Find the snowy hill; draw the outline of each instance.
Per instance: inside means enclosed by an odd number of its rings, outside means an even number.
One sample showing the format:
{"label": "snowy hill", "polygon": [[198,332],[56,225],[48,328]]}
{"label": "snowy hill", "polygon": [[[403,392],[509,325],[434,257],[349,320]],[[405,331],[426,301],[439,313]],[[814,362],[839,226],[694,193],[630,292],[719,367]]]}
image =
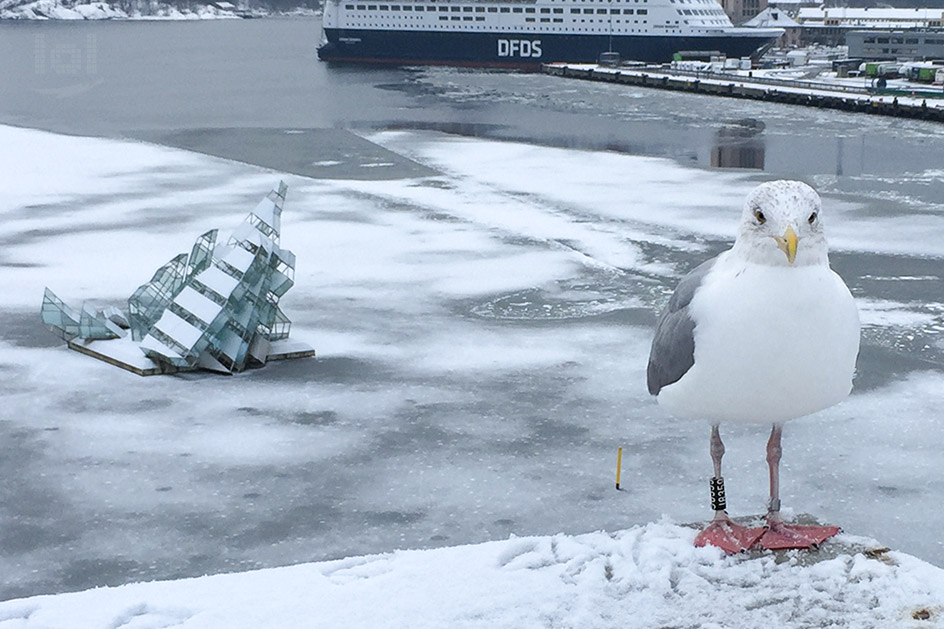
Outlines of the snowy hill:
{"label": "snowy hill", "polygon": [[[110,3],[101,1],[85,2],[70,0],[0,0],[0,19],[23,19],[92,20],[115,19],[140,19],[151,20],[160,19],[183,20],[232,18],[245,17],[262,17],[271,13],[259,7],[244,11],[236,10],[235,6],[228,2],[184,3],[178,6],[171,2],[131,1]],[[315,15],[315,11],[301,7],[288,10],[290,15]]]}
{"label": "snowy hill", "polygon": [[728,557],[715,548],[694,548],[695,529],[659,522],[618,532],[533,537],[424,551],[404,551],[267,570],[166,582],[144,583],[0,603],[0,627],[22,629],[71,629],[160,628],[241,629],[313,627],[374,627],[395,628],[486,627],[490,629],[534,627],[627,628],[685,627],[742,629],[776,627],[942,627],[944,571],[908,555],[879,548],[874,540],[843,535],[816,553]]}
{"label": "snowy hill", "polygon": [[208,19],[226,17],[238,17],[230,11],[224,11],[209,5],[199,5],[193,10],[181,10],[169,4],[159,3],[146,15],[138,11],[127,11],[117,6],[104,2],[77,3],[59,0],[35,0],[31,1],[15,0],[0,0],[0,19],[48,19],[71,20],[130,19],[138,18],[151,19]]}

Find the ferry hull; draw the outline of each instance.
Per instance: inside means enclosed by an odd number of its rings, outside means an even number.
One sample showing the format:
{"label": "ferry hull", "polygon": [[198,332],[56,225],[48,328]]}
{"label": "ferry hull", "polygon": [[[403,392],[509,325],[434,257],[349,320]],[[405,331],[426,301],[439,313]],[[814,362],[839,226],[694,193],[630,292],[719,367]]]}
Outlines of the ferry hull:
{"label": "ferry hull", "polygon": [[732,58],[749,56],[772,40],[769,36],[743,34],[694,36],[672,35],[577,35],[537,33],[440,32],[343,29],[324,28],[326,43],[318,49],[319,58],[325,61],[346,62],[365,62],[407,65],[444,65],[506,67],[537,69],[543,63],[559,62],[578,63],[596,63],[601,53],[611,51],[619,53],[622,59],[650,62],[667,62],[677,51],[718,51]]}

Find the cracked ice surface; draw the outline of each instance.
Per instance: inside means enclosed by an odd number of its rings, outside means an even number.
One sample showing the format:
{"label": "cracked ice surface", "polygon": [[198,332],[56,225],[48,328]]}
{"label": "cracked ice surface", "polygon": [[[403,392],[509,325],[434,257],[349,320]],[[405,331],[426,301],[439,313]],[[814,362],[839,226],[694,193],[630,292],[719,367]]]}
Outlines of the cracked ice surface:
{"label": "cracked ice surface", "polygon": [[[390,181],[326,181],[289,177],[282,243],[299,255],[295,287],[282,302],[296,337],[317,348],[319,359],[279,363],[229,378],[198,374],[145,380],[67,350],[39,324],[38,307],[45,284],[70,303],[117,304],[204,230],[235,224],[282,175],[241,164],[153,146],[0,127],[1,145],[18,147],[0,155],[0,180],[10,193],[0,198],[0,386],[1,598],[152,579],[167,579],[412,548],[449,546],[526,535],[615,531],[667,515],[679,522],[705,518],[707,507],[707,426],[669,419],[645,393],[644,372],[652,324],[679,275],[729,245],[743,197],[760,179],[757,175],[687,168],[667,160],[407,132],[374,134],[369,139],[441,171],[438,176]],[[944,402],[941,288],[944,218],[928,208],[879,220],[859,197],[827,195],[826,231],[839,241],[833,259],[868,314],[856,392],[849,401],[785,429],[784,504],[941,565],[944,551],[933,532],[944,525],[939,409]],[[731,427],[725,431],[729,506],[735,515],[762,511],[766,492],[763,428]],[[624,446],[623,493],[612,490],[616,446]],[[885,237],[875,249],[877,220]]]}

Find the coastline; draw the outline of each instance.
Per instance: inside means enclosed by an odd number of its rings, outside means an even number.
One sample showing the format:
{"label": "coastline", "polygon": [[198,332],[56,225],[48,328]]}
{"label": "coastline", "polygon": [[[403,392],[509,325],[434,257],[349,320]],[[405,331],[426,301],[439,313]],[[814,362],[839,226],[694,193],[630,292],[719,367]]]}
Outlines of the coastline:
{"label": "coastline", "polygon": [[0,20],[17,21],[21,20],[36,21],[95,21],[99,20],[140,21],[178,21],[201,20],[294,17],[319,17],[322,11],[300,7],[287,12],[271,11],[260,8],[243,11],[221,9],[209,4],[202,6],[196,11],[182,10],[170,4],[159,3],[152,12],[145,14],[138,12],[127,12],[106,2],[93,2],[67,7],[58,0],[35,0],[30,2],[5,8],[6,2],[0,2]]}

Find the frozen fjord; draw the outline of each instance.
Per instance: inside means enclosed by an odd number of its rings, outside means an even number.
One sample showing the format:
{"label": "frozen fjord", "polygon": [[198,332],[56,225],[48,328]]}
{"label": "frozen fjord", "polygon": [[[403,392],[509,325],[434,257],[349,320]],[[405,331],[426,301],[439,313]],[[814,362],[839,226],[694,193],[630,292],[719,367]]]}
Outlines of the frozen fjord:
{"label": "frozen fjord", "polygon": [[[445,546],[522,535],[621,529],[667,514],[679,522],[706,516],[707,427],[673,421],[653,405],[643,383],[651,325],[677,275],[726,246],[754,175],[687,168],[667,160],[407,132],[378,133],[369,138],[440,171],[441,175],[381,182],[290,178],[282,242],[299,254],[296,286],[284,302],[295,336],[315,346],[320,358],[224,378],[197,375],[143,380],[68,351],[41,327],[37,311],[44,284],[70,302],[117,303],[201,231],[237,221],[281,175],[254,167],[150,145],[69,137],[3,127],[4,153],[0,272],[5,290],[0,302],[4,407],[0,411],[4,469],[2,598],[158,578],[173,578],[407,548]],[[942,403],[940,270],[944,217],[924,207],[883,217],[854,197],[827,194],[827,226],[837,266],[859,296],[867,329],[857,392],[849,401],[816,417],[790,423],[784,461],[785,503],[941,565],[944,551],[927,531],[944,522],[944,511],[926,507],[942,502],[937,411]],[[760,511],[766,494],[763,434],[732,428],[725,434],[731,511],[740,514]],[[611,490],[616,446],[624,445],[626,493]],[[888,283],[909,287],[889,294]]]}

